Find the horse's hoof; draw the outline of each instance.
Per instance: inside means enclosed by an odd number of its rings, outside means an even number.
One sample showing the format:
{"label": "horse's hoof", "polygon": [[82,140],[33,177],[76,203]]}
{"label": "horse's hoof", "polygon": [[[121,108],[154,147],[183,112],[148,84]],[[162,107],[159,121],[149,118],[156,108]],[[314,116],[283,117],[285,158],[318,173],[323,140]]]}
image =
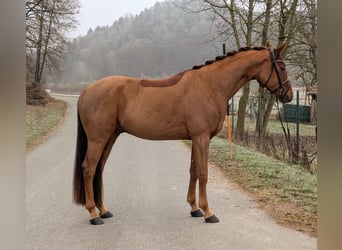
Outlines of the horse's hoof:
{"label": "horse's hoof", "polygon": [[113,217],[113,214],[111,212],[107,211],[107,212],[101,215],[100,216],[100,217],[106,219],[104,218],[108,218]]}
{"label": "horse's hoof", "polygon": [[215,223],[219,222],[219,219],[214,215],[211,216],[205,219],[205,222],[208,223]]}
{"label": "horse's hoof", "polygon": [[90,223],[93,225],[99,225],[104,224],[103,220],[99,217],[97,217],[95,218],[90,220]]}
{"label": "horse's hoof", "polygon": [[192,217],[203,217],[204,215],[204,213],[199,209],[191,212],[190,212]]}

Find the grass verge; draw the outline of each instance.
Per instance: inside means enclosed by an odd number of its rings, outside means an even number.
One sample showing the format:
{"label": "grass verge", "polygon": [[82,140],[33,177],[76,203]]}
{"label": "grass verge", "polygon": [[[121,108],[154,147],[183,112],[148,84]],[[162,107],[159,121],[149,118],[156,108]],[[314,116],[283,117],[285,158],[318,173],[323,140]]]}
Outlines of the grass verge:
{"label": "grass verge", "polygon": [[[243,189],[249,192],[253,197],[274,220],[283,225],[305,233],[311,236],[317,237],[317,176],[312,174],[299,165],[289,164],[264,155],[252,149],[233,144],[232,147],[232,160],[229,159],[228,146],[229,141],[216,137],[211,142],[209,154],[209,161],[222,169],[227,177],[236,183]],[[191,141],[186,141],[187,145],[191,146]]]}
{"label": "grass verge", "polygon": [[[300,135],[303,136],[315,136],[315,129],[316,125],[300,123],[299,128],[300,126]],[[269,120],[268,127],[268,133],[274,133],[283,135],[283,130],[280,121],[276,120]],[[246,126],[246,130],[254,132],[255,130],[256,122],[255,118],[251,120],[246,118],[245,122]],[[292,136],[296,134],[296,123],[286,122],[284,122],[284,125],[287,129],[287,125]]]}
{"label": "grass verge", "polygon": [[59,100],[54,100],[43,106],[38,106],[26,105],[26,146],[27,150],[31,150],[34,147],[39,144],[45,139],[47,138],[50,133],[54,131],[63,120],[67,108],[67,104],[63,101]]}

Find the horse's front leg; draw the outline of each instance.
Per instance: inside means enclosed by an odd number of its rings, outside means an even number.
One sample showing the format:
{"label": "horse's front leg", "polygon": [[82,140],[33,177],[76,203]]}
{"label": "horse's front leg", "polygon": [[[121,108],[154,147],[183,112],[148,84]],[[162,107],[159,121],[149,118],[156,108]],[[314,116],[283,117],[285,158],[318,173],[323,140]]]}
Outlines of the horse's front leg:
{"label": "horse's front leg", "polygon": [[207,197],[207,192],[206,188],[208,179],[208,157],[210,140],[210,136],[206,134],[197,136],[192,139],[193,143],[193,154],[196,166],[196,174],[199,181],[199,206],[205,214],[205,221],[209,223],[214,223],[219,222],[219,219],[215,216],[213,212],[209,207]]}
{"label": "horse's front leg", "polygon": [[203,212],[201,211],[197,205],[196,198],[196,187],[197,181],[196,166],[194,158],[193,149],[192,150],[191,156],[190,173],[190,178],[188,192],[187,196],[187,200],[191,207],[191,209],[190,213],[192,217],[200,217],[204,216]]}

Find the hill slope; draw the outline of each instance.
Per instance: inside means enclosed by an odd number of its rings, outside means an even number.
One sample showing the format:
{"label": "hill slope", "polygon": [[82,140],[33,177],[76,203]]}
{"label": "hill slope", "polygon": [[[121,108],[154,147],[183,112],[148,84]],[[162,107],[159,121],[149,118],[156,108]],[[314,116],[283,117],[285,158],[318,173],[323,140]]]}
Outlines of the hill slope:
{"label": "hill slope", "polygon": [[126,75],[138,77],[146,76],[155,78],[172,75],[185,69],[190,68],[194,65],[203,63],[206,59],[211,59],[222,53],[220,43],[208,42],[212,36],[211,34],[212,24],[208,17],[204,14],[194,14],[186,13],[180,8],[175,5],[173,1],[165,1],[167,2],[157,3],[152,8],[146,9],[136,16],[128,15],[117,20],[110,27],[97,27],[94,31],[90,29],[85,36],[74,39],[73,43],[74,49],[74,53],[69,55],[66,61],[62,76],[57,80],[61,82],[89,82],[110,75]]}

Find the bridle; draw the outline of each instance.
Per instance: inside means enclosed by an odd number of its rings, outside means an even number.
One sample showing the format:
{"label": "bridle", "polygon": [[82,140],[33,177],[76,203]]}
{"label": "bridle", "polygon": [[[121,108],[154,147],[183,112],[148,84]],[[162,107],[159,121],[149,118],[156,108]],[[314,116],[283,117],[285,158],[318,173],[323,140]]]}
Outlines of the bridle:
{"label": "bridle", "polygon": [[[259,84],[263,87],[264,87],[269,90],[271,94],[273,94],[277,92],[278,90],[282,90],[281,92],[281,96],[286,96],[289,89],[289,81],[287,78],[286,80],[282,82],[280,78],[279,72],[276,66],[275,61],[274,49],[273,48],[269,48],[271,63],[271,71],[269,76],[268,79],[265,84]],[[274,70],[275,70],[279,84],[278,88],[277,88],[273,90],[271,89],[267,86],[271,78],[273,71]],[[276,60],[281,62],[283,62],[280,60]]]}

